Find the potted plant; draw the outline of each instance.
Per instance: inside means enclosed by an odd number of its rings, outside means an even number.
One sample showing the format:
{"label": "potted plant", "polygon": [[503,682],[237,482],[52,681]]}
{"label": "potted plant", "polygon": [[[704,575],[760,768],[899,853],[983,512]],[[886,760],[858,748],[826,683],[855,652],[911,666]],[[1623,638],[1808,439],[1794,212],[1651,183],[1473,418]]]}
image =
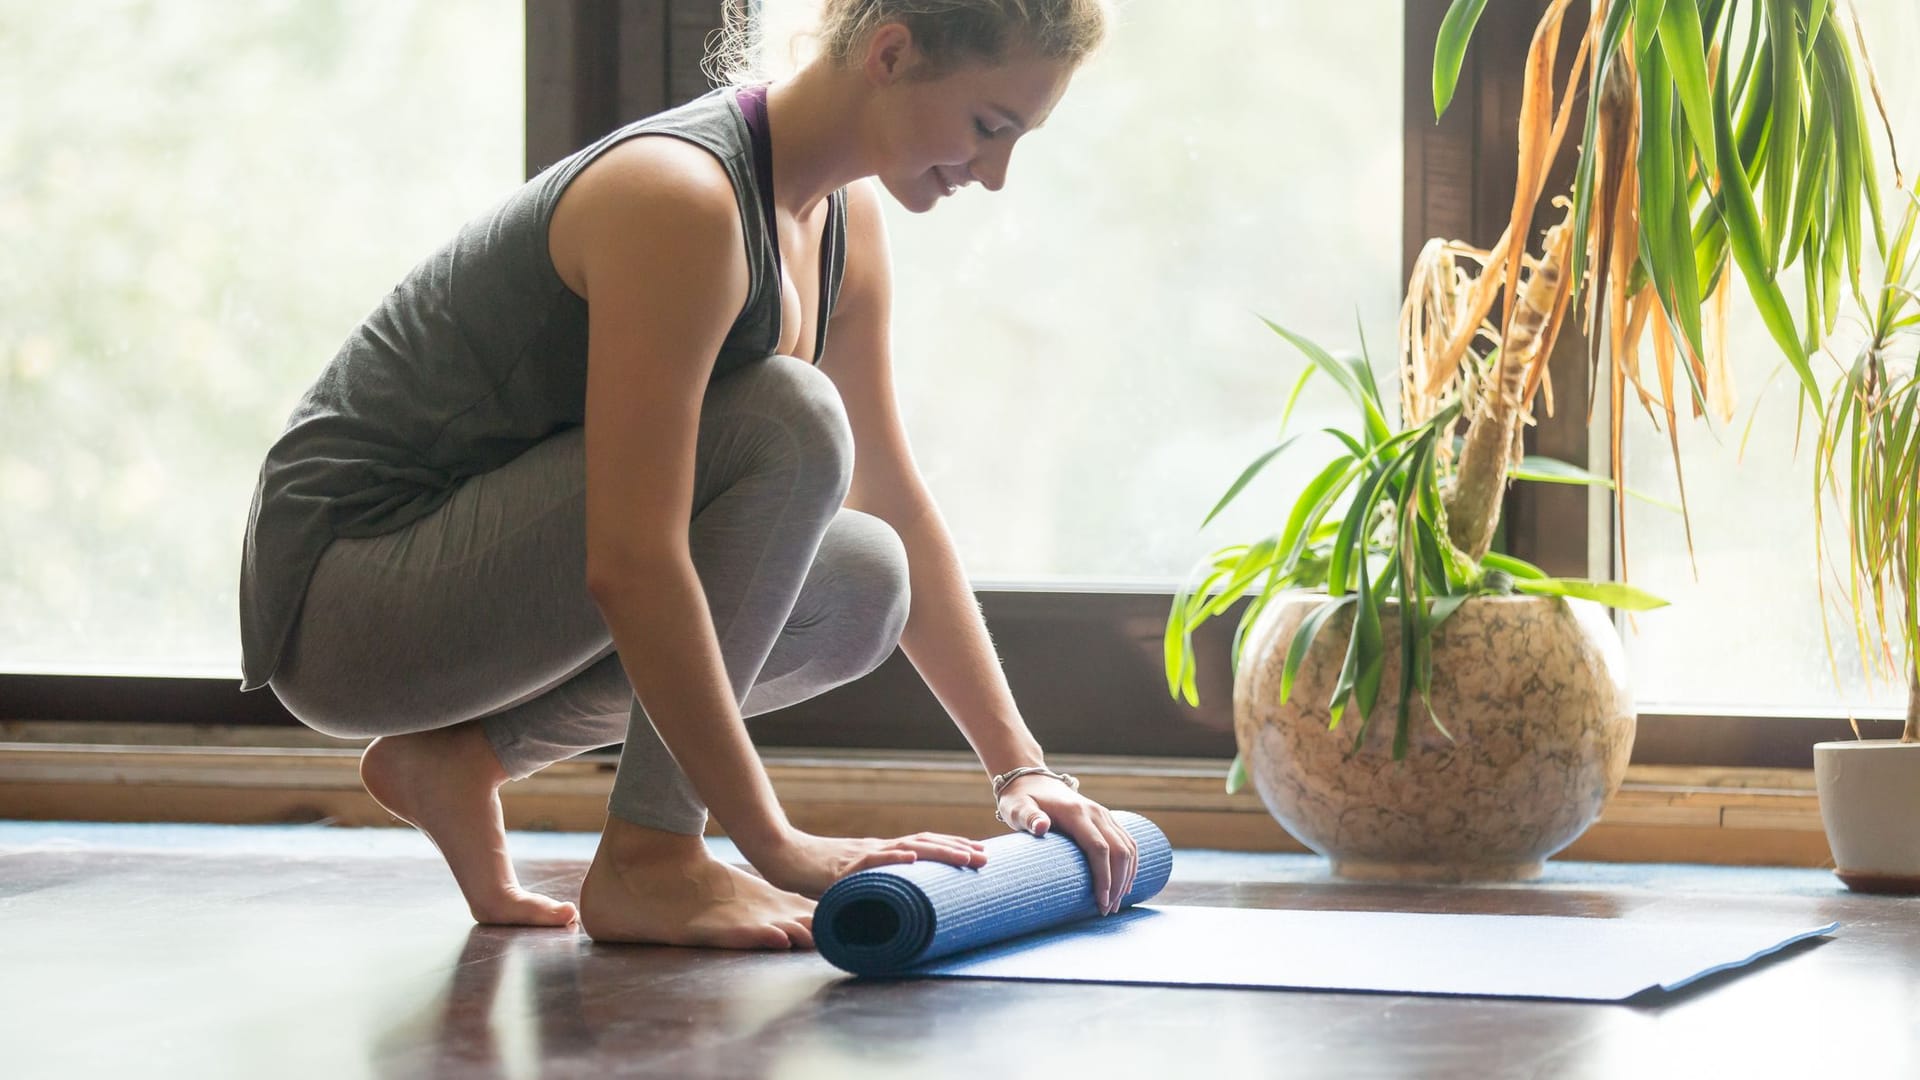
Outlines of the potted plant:
{"label": "potted plant", "polygon": [[[1920,893],[1920,724],[1920,375],[1916,374],[1915,330],[1920,320],[1920,253],[1912,253],[1917,203],[1912,201],[1885,257],[1889,280],[1871,306],[1867,341],[1835,381],[1820,420],[1815,445],[1816,511],[1828,496],[1845,505],[1845,595],[1863,659],[1899,679],[1903,674],[1909,691],[1905,722],[1900,739],[1822,742],[1814,747],[1816,779],[1824,825],[1840,879],[1857,890]],[[1828,570],[1823,543],[1821,571]]]}
{"label": "potted plant", "polygon": [[[1808,358],[1832,325],[1842,284],[1858,281],[1863,207],[1882,237],[1857,54],[1834,7],[1805,0],[1616,0],[1595,3],[1563,90],[1552,85],[1569,0],[1552,0],[1527,53],[1511,221],[1491,250],[1430,240],[1417,261],[1399,321],[1400,424],[1391,425],[1367,357],[1345,360],[1269,322],[1311,361],[1301,379],[1331,377],[1360,415],[1352,429],[1325,429],[1337,445],[1272,535],[1212,553],[1173,600],[1165,635],[1169,690],[1196,705],[1191,632],[1256,588],[1233,638],[1237,755],[1228,788],[1250,778],[1279,823],[1350,878],[1523,879],[1590,825],[1625,774],[1635,720],[1617,633],[1599,605],[1645,610],[1661,602],[1622,583],[1555,579],[1491,548],[1507,483],[1514,479],[1613,485],[1583,471],[1517,454],[1559,332],[1582,313],[1596,375],[1604,355],[1611,384],[1615,476],[1628,391],[1671,434],[1686,396],[1694,413],[1729,413],[1723,329],[1735,268],[1809,401],[1822,402]],[[1526,240],[1578,98],[1589,100],[1572,191],[1552,201],[1564,214],[1529,252]],[[1434,101],[1443,112],[1484,0],[1454,0],[1435,44]],[[1807,269],[1808,303],[1803,334],[1775,279],[1797,260]],[[1301,437],[1296,434],[1254,460],[1227,491],[1209,520]],[[1642,343],[1651,344],[1653,372],[1642,374]]]}

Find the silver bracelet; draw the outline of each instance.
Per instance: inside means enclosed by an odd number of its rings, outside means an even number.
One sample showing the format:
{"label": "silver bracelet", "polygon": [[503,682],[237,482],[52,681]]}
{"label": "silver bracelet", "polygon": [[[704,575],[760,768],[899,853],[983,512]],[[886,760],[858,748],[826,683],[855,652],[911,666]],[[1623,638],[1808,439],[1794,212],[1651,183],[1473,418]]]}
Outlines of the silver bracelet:
{"label": "silver bracelet", "polygon": [[992,788],[996,806],[995,819],[1007,825],[997,807],[998,799],[1012,782],[1027,775],[1043,775],[1066,784],[1071,790],[1079,791],[1080,781],[1072,775],[1054,771],[1043,766],[1022,766],[992,777]]}

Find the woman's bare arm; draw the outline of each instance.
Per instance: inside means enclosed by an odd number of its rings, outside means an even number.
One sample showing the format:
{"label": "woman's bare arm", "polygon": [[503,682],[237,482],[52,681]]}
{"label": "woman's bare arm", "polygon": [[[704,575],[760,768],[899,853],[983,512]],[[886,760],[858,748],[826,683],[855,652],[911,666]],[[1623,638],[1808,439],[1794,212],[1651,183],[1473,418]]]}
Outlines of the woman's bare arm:
{"label": "woman's bare arm", "polygon": [[738,710],[688,543],[699,417],[715,359],[749,291],[742,230],[730,185],[717,162],[698,149],[665,139],[641,139],[614,150],[576,179],[557,209],[551,234],[556,268],[589,302],[589,343],[586,420],[588,581],[631,683],[663,740],[717,820],[766,879],[781,888],[816,896],[841,876],[867,867],[929,858],[962,866],[985,861],[977,841],[927,832],[895,839],[815,837],[788,823]]}
{"label": "woman's bare arm", "polygon": [[641,138],[615,147],[576,178],[556,209],[551,233],[556,269],[575,282],[588,303],[589,334],[585,437],[587,480],[587,578],[630,680],[666,745],[723,827],[745,848],[774,844],[788,826],[735,703],[688,541],[700,410],[720,346],[747,298],[748,274],[738,210],[726,173],[708,153],[674,138]]}

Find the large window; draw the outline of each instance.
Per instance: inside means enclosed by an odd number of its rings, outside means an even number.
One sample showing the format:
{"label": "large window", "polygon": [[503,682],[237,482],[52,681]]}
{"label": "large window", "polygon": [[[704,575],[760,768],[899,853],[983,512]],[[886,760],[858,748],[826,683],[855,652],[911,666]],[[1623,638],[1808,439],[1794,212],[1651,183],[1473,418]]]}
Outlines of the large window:
{"label": "large window", "polygon": [[[898,388],[917,460],[941,504],[976,584],[1073,589],[1126,582],[1168,587],[1212,547],[1269,533],[1311,468],[1274,468],[1202,535],[1196,527],[1240,469],[1275,440],[1286,395],[1305,361],[1257,319],[1263,314],[1330,347],[1358,352],[1360,324],[1388,389],[1392,386],[1392,337],[1402,283],[1401,0],[1364,0],[1338,5],[1219,0],[1198,8],[1168,0],[1123,3],[1109,45],[1080,73],[1045,128],[1021,139],[1002,192],[973,188],[917,217],[886,201],[896,271],[894,343]],[[784,42],[812,20],[812,0],[768,0],[761,6],[773,71],[792,61]],[[1301,428],[1348,420],[1331,387],[1305,397],[1294,419]]]}
{"label": "large window", "polygon": [[[539,166],[622,122],[699,92],[698,47],[724,3],[748,3],[776,44],[811,22],[818,0],[662,0],[657,4],[529,4],[522,0],[263,0],[124,0],[68,6],[0,0],[0,234],[0,672],[196,674],[226,695],[238,670],[235,582],[248,499],[264,451],[347,332],[414,263]],[[912,442],[990,607],[1009,590],[1042,590],[995,631],[1014,670],[1092,618],[1104,666],[1135,663],[1172,586],[1205,551],[1266,533],[1314,461],[1272,469],[1204,534],[1196,526],[1243,464],[1271,444],[1301,358],[1259,324],[1263,314],[1338,350],[1367,341],[1388,392],[1407,229],[1490,242],[1505,217],[1520,59],[1540,3],[1489,6],[1446,123],[1419,114],[1441,0],[1358,0],[1343,4],[1123,0],[1109,47],[1081,73],[1047,126],[1020,142],[1004,192],[970,190],[919,217],[886,205],[896,264],[895,368]],[[1835,694],[1814,596],[1808,462],[1792,453],[1794,393],[1758,323],[1743,314],[1732,332],[1741,410],[1732,423],[1680,426],[1701,573],[1691,573],[1677,517],[1629,504],[1632,579],[1676,601],[1627,633],[1644,707],[1815,712],[1896,702],[1894,687],[1867,687],[1846,634],[1834,642],[1846,687]],[[1909,160],[1920,159],[1920,78],[1898,60],[1920,48],[1920,19],[1909,0],[1857,0]],[[1628,484],[1665,499],[1676,494],[1663,436],[1636,418],[1626,449]],[[1526,519],[1521,555],[1586,527],[1556,510]],[[1342,400],[1323,386],[1302,400],[1295,427],[1348,421]],[[1144,711],[1124,703],[1141,752],[1166,752]],[[58,697],[112,679],[9,683]],[[1125,611],[1060,593],[1141,592]],[[1749,411],[1769,379],[1744,463],[1735,455]],[[1615,552],[1596,527],[1593,570],[1611,574]],[[1091,687],[1049,667],[1075,707]],[[1213,732],[1225,731],[1225,691],[1208,701]],[[238,707],[195,697],[183,716]],[[886,683],[884,711],[898,711],[901,683]]]}
{"label": "large window", "polygon": [[[1740,404],[1732,422],[1680,422],[1678,428],[1698,561],[1698,578],[1690,565],[1680,516],[1630,501],[1628,509],[1628,568],[1632,580],[1673,601],[1672,607],[1636,619],[1639,632],[1627,635],[1641,702],[1685,710],[1820,712],[1843,707],[1866,712],[1905,704],[1905,684],[1867,680],[1845,610],[1832,609],[1833,653],[1841,680],[1837,689],[1822,629],[1814,567],[1814,534],[1810,446],[1796,447],[1797,382],[1790,370],[1779,370],[1780,355],[1742,288],[1734,297],[1728,349]],[[1910,183],[1920,156],[1920,74],[1905,60],[1920,50],[1920,11],[1911,0],[1854,0],[1880,78]],[[1628,485],[1662,498],[1677,499],[1678,490],[1667,439],[1636,409],[1623,442]],[[1814,364],[1824,389],[1860,338],[1858,311],[1849,303],[1842,306],[1842,334]],[[1901,213],[1876,116],[1874,129],[1890,228]],[[1795,312],[1803,311],[1797,267],[1781,279]],[[1611,546],[1601,548],[1597,572],[1606,573]],[[1828,581],[1829,606],[1845,595]],[[1878,265],[1865,267],[1868,288],[1877,280]]]}
{"label": "large window", "polygon": [[523,137],[523,15],[519,0],[127,0],[65,4],[0,0],[0,235],[0,671],[237,674],[236,592],[241,540],[257,467],[297,399],[348,333],[410,266],[520,181]]}

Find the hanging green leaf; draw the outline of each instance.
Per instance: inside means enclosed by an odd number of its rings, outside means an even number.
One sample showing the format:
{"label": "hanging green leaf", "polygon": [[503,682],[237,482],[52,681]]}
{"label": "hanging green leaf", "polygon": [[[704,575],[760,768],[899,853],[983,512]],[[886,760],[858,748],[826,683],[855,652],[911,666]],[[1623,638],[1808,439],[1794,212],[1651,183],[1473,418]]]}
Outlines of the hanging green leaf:
{"label": "hanging green leaf", "polygon": [[1632,611],[1647,611],[1667,606],[1669,602],[1630,585],[1614,582],[1556,578],[1515,578],[1514,591],[1530,595],[1570,597],[1591,600],[1607,606]]}
{"label": "hanging green leaf", "polygon": [[1271,570],[1274,565],[1279,539],[1276,533],[1254,544],[1234,568],[1232,576],[1222,588],[1212,603],[1202,607],[1198,621],[1221,614],[1239,600],[1246,589],[1256,577]]}
{"label": "hanging green leaf", "polygon": [[1781,264],[1791,203],[1794,168],[1799,158],[1803,85],[1802,54],[1795,15],[1795,4],[1771,0],[1761,5],[1767,18],[1767,30],[1774,44],[1772,54],[1775,88],[1766,163],[1763,228],[1766,276],[1770,283]]}
{"label": "hanging green leaf", "polygon": [[1708,72],[1699,12],[1692,0],[1676,0],[1665,5],[1658,23],[1661,50],[1682,104],[1688,129],[1692,132],[1702,163],[1712,163],[1717,159]]}
{"label": "hanging green leaf", "polygon": [[1243,756],[1236,754],[1230,766],[1225,784],[1225,790],[1228,795],[1236,794],[1246,786],[1248,778]]}
{"label": "hanging green leaf", "polygon": [[[1509,468],[1509,478],[1518,481],[1599,487],[1612,491],[1616,484],[1610,479],[1590,472],[1558,459],[1527,454],[1519,464]],[[1625,493],[1651,505],[1677,513],[1681,511],[1680,506],[1628,488]]]}
{"label": "hanging green leaf", "polygon": [[1488,0],[1453,0],[1444,18],[1436,39],[1432,83],[1436,122],[1444,114],[1455,92],[1465,53],[1475,27]]}
{"label": "hanging green leaf", "polygon": [[1353,604],[1356,600],[1352,595],[1339,599],[1331,600],[1315,609],[1305,617],[1289,643],[1288,651],[1283,663],[1279,699],[1283,704],[1289,699],[1295,678],[1321,628],[1335,615]]}
{"label": "hanging green leaf", "polygon": [[[1783,265],[1791,265],[1804,247],[1818,240],[1807,235],[1812,224],[1815,205],[1824,199],[1826,186],[1825,178],[1832,164],[1832,151],[1829,140],[1832,135],[1832,114],[1829,94],[1814,96],[1810,130],[1796,171],[1800,178],[1787,224],[1787,242]],[[1817,270],[1818,261],[1810,256],[1806,266]],[[1817,302],[1817,295],[1809,298],[1810,304]]]}
{"label": "hanging green leaf", "polygon": [[[1609,71],[1629,26],[1629,15],[1634,6],[1621,1],[1609,7],[1589,70],[1588,102],[1599,100],[1601,86]],[[1572,232],[1575,237],[1585,237],[1589,235],[1594,196],[1593,183],[1596,155],[1583,153],[1578,156],[1573,197],[1575,222]],[[1587,278],[1586,265],[1588,245],[1575,242],[1572,246],[1573,257],[1569,275],[1573,285],[1568,302],[1570,309],[1579,309]],[[1584,134],[1579,146],[1595,147],[1599,109],[1587,108]]]}
{"label": "hanging green leaf", "polygon": [[1633,11],[1633,27],[1636,61],[1643,62],[1648,51],[1658,43],[1658,31],[1667,0],[1636,0]]}
{"label": "hanging green leaf", "polygon": [[1765,247],[1767,241],[1744,169],[1737,157],[1738,141],[1734,138],[1725,80],[1719,80],[1716,84],[1715,107],[1722,184],[1718,198],[1721,212],[1728,223],[1730,244],[1764,323],[1799,377],[1806,394],[1817,414],[1821,395],[1784,298],[1777,283],[1772,279]]}

